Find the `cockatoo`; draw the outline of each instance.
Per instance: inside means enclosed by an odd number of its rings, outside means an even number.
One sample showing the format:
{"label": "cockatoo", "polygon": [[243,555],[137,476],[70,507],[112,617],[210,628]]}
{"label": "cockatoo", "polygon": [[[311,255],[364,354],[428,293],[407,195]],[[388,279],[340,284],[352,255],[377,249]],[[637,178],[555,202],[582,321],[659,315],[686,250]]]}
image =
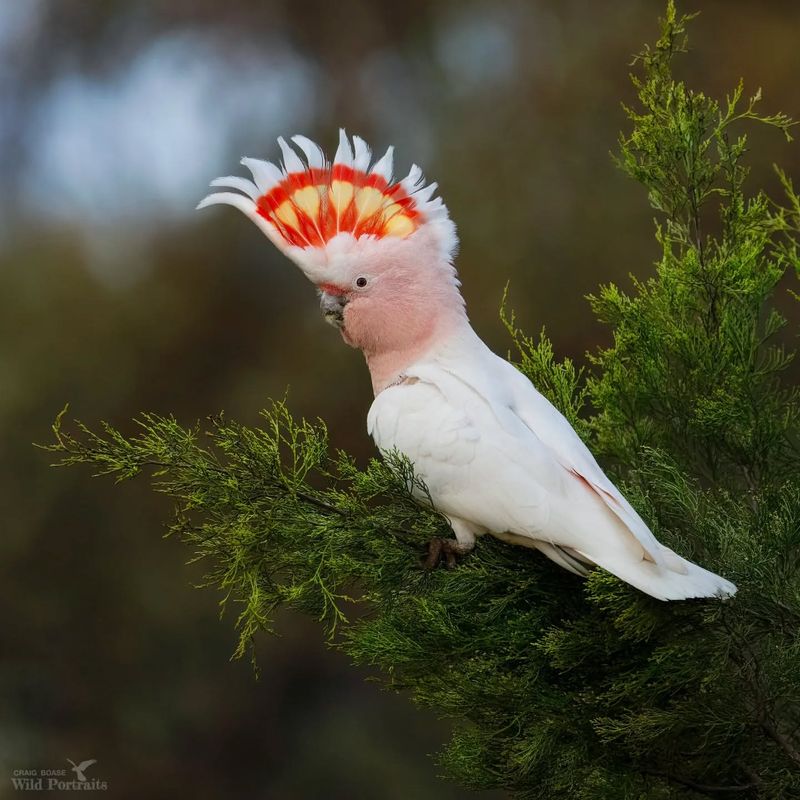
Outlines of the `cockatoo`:
{"label": "cockatoo", "polygon": [[478,536],[489,533],[509,543],[535,548],[570,572],[583,575],[596,565],[660,600],[732,595],[737,589],[731,582],[685,559],[659,543],[642,518],[603,471],[566,419],[512,364],[493,353],[470,326],[453,261],[457,245],[456,229],[433,183],[426,185],[421,170],[415,164],[403,180],[393,180],[393,147],[374,163],[366,141],[341,133],[332,164],[319,146],[304,136],[292,136],[295,149],[279,137],[283,165],[243,157],[254,180],[231,176],[215,179],[210,185],[231,190],[211,193],[197,208],[223,203],[239,208],[316,285],[325,318],[340,328],[344,342],[364,352],[375,395],[366,423],[380,451],[398,450],[412,462],[436,509],[448,518],[455,536],[444,548],[450,553],[470,551]]}

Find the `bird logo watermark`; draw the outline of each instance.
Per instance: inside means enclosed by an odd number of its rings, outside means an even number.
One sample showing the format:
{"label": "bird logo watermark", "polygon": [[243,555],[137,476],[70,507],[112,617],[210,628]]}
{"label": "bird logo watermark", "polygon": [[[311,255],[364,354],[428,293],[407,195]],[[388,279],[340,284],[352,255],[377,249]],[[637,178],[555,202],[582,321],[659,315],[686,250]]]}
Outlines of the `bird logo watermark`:
{"label": "bird logo watermark", "polygon": [[76,773],[78,781],[83,782],[87,780],[83,772],[89,767],[98,762],[96,759],[90,759],[82,761],[81,763],[76,765],[69,757],[67,760],[72,766],[72,771]]}
{"label": "bird logo watermark", "polygon": [[[66,761],[72,766],[68,768],[14,769],[11,776],[12,787],[17,791],[106,791],[108,787],[108,781],[95,777],[87,777],[86,771],[98,762],[93,758],[83,760],[77,763],[68,757]],[[74,777],[68,773],[74,773]]]}

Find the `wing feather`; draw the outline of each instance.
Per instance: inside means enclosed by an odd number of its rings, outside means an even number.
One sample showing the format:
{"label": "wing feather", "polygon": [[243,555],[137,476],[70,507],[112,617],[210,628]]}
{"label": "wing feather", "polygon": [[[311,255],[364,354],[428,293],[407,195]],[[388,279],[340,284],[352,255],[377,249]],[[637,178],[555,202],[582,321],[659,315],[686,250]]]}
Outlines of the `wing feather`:
{"label": "wing feather", "polygon": [[674,569],[666,550],[660,544],[644,521],[615,485],[605,474],[590,451],[564,416],[510,363],[498,358],[511,381],[513,404],[512,409],[519,418],[551,451],[558,462],[577,479],[585,482],[621,521],[642,546],[647,556],[659,565]]}
{"label": "wing feather", "polygon": [[[519,426],[532,435],[527,444],[545,450],[555,465],[560,465],[572,479],[581,481],[597,495],[608,509],[619,519],[642,548],[645,559],[672,570],[684,571],[678,559],[659,543],[642,518],[603,471],[590,451],[563,415],[512,364],[493,353],[477,337],[468,345],[470,358],[448,358],[435,365],[414,365],[414,374],[442,385],[449,396],[456,391],[447,385],[447,380],[456,381],[491,407],[499,423],[515,438],[520,438]],[[465,402],[468,394],[460,393],[459,403]],[[546,481],[547,477],[540,471],[539,480]]]}

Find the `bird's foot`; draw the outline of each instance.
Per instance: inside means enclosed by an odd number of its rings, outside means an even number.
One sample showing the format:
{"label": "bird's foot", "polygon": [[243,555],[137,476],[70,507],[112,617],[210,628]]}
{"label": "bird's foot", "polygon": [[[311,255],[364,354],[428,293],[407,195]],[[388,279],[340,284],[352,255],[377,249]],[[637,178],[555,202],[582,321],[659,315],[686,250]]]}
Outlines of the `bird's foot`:
{"label": "bird's foot", "polygon": [[456,539],[439,537],[434,537],[428,543],[427,555],[421,560],[421,564],[424,569],[429,571],[442,564],[448,569],[454,568],[457,563],[457,557],[464,554],[467,550]]}

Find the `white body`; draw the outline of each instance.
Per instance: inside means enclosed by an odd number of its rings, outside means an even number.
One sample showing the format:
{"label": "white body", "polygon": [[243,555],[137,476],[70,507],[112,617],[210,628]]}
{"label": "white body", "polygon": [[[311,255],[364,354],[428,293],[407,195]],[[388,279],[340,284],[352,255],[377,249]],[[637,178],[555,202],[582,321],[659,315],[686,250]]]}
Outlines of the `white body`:
{"label": "white body", "polygon": [[378,393],[368,415],[368,429],[380,450],[396,449],[413,461],[417,475],[426,483],[436,508],[449,518],[462,549],[471,549],[477,535],[489,532],[507,541],[537,548],[561,566],[583,575],[587,565],[597,564],[645,592],[662,600],[734,594],[734,584],[684,559],[659,543],[646,525],[605,474],[567,421],[514,366],[492,353],[467,324],[458,333],[403,370],[402,380]]}

